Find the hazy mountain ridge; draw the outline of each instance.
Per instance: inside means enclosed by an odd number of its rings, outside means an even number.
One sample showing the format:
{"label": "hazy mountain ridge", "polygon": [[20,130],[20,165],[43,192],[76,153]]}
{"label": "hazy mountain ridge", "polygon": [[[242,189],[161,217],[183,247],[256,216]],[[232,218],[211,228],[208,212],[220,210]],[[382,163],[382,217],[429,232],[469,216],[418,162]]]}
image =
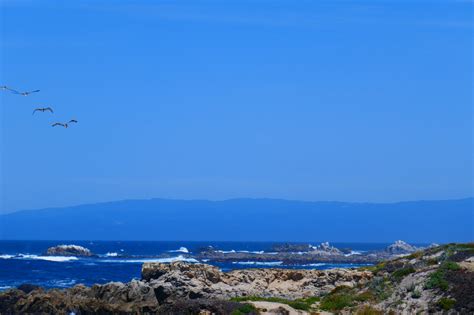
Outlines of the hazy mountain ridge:
{"label": "hazy mountain ridge", "polygon": [[399,202],[395,203],[358,203],[332,202],[314,202],[271,199],[234,199],[222,201],[154,199],[146,200],[130,200],[75,206],[71,207],[21,211],[0,216],[0,239],[55,239],[59,240],[78,239],[103,240],[217,240],[254,241],[316,241],[320,240],[362,242],[389,242],[398,239],[421,243],[459,241],[469,241],[473,239],[473,221],[474,197],[456,200]]}

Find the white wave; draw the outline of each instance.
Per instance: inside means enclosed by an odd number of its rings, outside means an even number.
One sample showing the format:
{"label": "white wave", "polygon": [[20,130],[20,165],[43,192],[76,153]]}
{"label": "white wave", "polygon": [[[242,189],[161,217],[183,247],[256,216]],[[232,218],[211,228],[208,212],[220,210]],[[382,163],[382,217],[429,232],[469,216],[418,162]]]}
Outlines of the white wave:
{"label": "white wave", "polygon": [[139,263],[152,262],[169,263],[177,261],[181,261],[194,263],[198,263],[197,259],[182,257],[184,256],[180,255],[176,257],[162,258],[153,258],[133,259],[126,259],[110,260],[104,259],[106,260],[98,260],[101,262],[106,262],[125,263]]}
{"label": "white wave", "polygon": [[117,257],[118,255],[118,253],[114,252],[107,252],[105,255],[105,256],[110,257]]}
{"label": "white wave", "polygon": [[235,250],[225,251],[221,250],[217,250],[214,252],[225,253],[223,254],[232,253],[236,253],[236,251]]}
{"label": "white wave", "polygon": [[361,251],[357,251],[351,250],[351,251],[350,253],[343,255],[347,257],[349,256],[358,255],[362,255],[362,252]]}
{"label": "white wave", "polygon": [[179,249],[175,250],[171,250],[168,252],[178,252],[185,253],[189,253],[189,250],[185,247],[180,247]]}
{"label": "white wave", "polygon": [[224,253],[222,254],[235,253],[246,253],[259,254],[263,254],[266,252],[264,251],[257,251],[239,250],[233,250],[233,249],[229,251],[220,250],[216,250],[215,252]]}
{"label": "white wave", "polygon": [[301,266],[308,267],[315,267],[327,265],[326,263],[310,263],[312,264],[307,264]]}
{"label": "white wave", "polygon": [[78,258],[74,256],[43,256],[33,255],[23,254],[19,254],[19,255],[14,258],[24,259],[41,260],[42,260],[54,262],[64,262],[78,260]]}
{"label": "white wave", "polygon": [[0,290],[6,290],[12,288],[12,286],[0,286]]}
{"label": "white wave", "polygon": [[15,257],[13,255],[3,254],[4,255],[0,255],[0,259],[9,259]]}
{"label": "white wave", "polygon": [[67,280],[55,280],[49,281],[50,284],[55,287],[65,287],[63,288],[74,286],[72,285],[76,284],[76,280],[69,279]]}
{"label": "white wave", "polygon": [[283,264],[283,262],[281,261],[266,262],[252,261],[240,261],[236,262],[232,262],[232,264],[249,265],[257,265],[274,266],[278,266]]}

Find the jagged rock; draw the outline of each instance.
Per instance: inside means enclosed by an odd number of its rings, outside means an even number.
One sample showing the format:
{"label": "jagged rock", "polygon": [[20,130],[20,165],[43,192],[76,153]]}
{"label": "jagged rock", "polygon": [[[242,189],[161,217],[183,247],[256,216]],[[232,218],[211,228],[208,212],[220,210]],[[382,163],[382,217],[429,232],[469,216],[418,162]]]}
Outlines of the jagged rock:
{"label": "jagged rock", "polygon": [[418,249],[417,248],[401,240],[399,240],[394,243],[388,246],[386,249],[387,252],[394,255],[411,253],[416,251]]}
{"label": "jagged rock", "polygon": [[45,255],[52,256],[79,256],[88,257],[93,256],[93,253],[88,249],[84,247],[76,245],[59,245],[52,247],[48,248],[46,253],[45,254]]}
{"label": "jagged rock", "polygon": [[317,295],[327,292],[339,285],[348,283],[352,286],[366,284],[371,278],[372,274],[368,271],[341,269],[323,270],[257,269],[234,270],[229,272],[222,272],[217,267],[201,264],[191,264],[184,262],[175,262],[170,264],[158,263],[145,263],[142,268],[142,279],[149,282],[149,286],[153,287],[160,303],[169,303],[174,300],[202,298],[213,299],[228,299],[233,297],[249,295],[269,296],[293,299]]}
{"label": "jagged rock", "polygon": [[324,242],[319,245],[320,246],[313,247],[313,253],[321,254],[336,255],[343,255],[343,252],[336,248],[330,245],[329,242]]}
{"label": "jagged rock", "polygon": [[312,250],[314,248],[309,244],[298,244],[284,243],[286,244],[281,244],[273,245],[271,250],[275,252],[308,252]]}
{"label": "jagged rock", "polygon": [[18,290],[20,290],[24,292],[25,293],[30,293],[32,291],[37,290],[42,288],[40,286],[26,283],[27,284],[23,284],[19,286],[18,285]]}

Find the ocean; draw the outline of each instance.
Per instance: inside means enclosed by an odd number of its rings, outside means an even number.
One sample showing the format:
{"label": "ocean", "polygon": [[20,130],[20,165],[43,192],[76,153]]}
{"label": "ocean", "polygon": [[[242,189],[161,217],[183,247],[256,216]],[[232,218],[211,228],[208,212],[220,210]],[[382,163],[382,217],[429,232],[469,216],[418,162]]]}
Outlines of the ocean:
{"label": "ocean", "polygon": [[[65,288],[80,284],[90,285],[97,284],[102,284],[113,281],[127,282],[140,277],[142,263],[148,261],[167,262],[183,260],[196,263],[201,262],[217,266],[224,271],[247,268],[266,268],[271,267],[301,269],[327,269],[341,267],[358,267],[363,265],[357,264],[341,264],[321,263],[306,265],[286,265],[278,261],[271,262],[235,261],[224,263],[209,261],[199,261],[189,256],[203,248],[210,246],[222,251],[270,252],[273,245],[283,243],[269,242],[231,242],[139,241],[0,241],[0,290],[5,290],[26,283],[33,284],[48,288]],[[61,244],[73,244],[83,246],[91,250],[97,256],[92,258],[48,256],[43,255],[48,248]],[[355,252],[379,250],[384,248],[390,244],[347,243],[334,243],[330,245],[340,248],[350,248]]]}

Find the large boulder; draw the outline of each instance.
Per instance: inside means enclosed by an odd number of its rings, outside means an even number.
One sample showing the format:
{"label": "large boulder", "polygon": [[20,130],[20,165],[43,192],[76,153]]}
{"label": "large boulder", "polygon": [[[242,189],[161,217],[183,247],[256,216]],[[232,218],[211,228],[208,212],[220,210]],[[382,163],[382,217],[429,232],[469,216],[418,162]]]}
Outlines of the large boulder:
{"label": "large boulder", "polygon": [[93,253],[88,249],[84,247],[76,245],[59,245],[57,246],[51,247],[46,250],[48,251],[44,254],[50,256],[77,256],[88,257],[93,256]]}

